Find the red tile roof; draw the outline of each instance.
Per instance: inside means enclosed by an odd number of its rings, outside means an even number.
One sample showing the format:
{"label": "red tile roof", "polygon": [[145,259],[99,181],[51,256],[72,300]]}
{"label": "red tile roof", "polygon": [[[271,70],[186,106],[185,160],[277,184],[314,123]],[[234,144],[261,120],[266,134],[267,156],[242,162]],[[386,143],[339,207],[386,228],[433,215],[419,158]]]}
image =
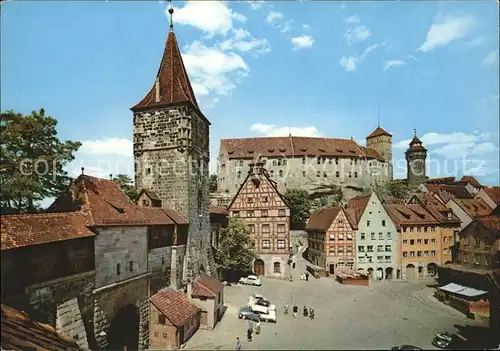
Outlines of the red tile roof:
{"label": "red tile roof", "polygon": [[365,209],[368,204],[370,199],[370,195],[365,195],[361,196],[357,196],[349,200],[347,204],[346,212],[350,220],[352,226],[353,224],[357,228],[362,215]]}
{"label": "red tile roof", "polygon": [[140,196],[143,192],[152,200],[161,201],[161,199],[154,191],[147,189],[144,188],[140,190],[139,195]]}
{"label": "red tile roof", "polygon": [[426,180],[426,183],[429,184],[448,184],[446,183],[455,181],[455,177],[451,176],[453,177],[444,177],[430,178]]}
{"label": "red tile roof", "polygon": [[495,204],[499,205],[500,203],[500,187],[484,187],[483,189],[492,200]]}
{"label": "red tile roof", "polygon": [[414,196],[424,208],[436,219],[440,222],[445,223],[456,223],[458,226],[460,223],[460,219],[455,215],[451,209],[446,206],[430,193],[422,193],[414,195]]}
{"label": "red tile roof", "polygon": [[437,220],[420,205],[418,204],[410,204],[406,205],[394,204],[388,204],[383,206],[397,227],[399,228],[403,225],[438,225],[439,221]]}
{"label": "red tile roof", "polygon": [[26,314],[1,303],[1,342],[2,350],[82,350],[75,341],[59,334],[56,331],[52,326],[38,322],[32,319]]}
{"label": "red tile roof", "polygon": [[483,217],[479,219],[480,222],[494,233],[496,233],[499,237],[500,235],[500,216],[496,215],[492,215],[484,217]]}
{"label": "red tile roof", "polygon": [[179,327],[183,326],[188,321],[201,311],[194,303],[189,300],[188,296],[184,293],[175,291],[171,289],[163,289],[149,298],[151,302],[174,326]]}
{"label": "red tile roof", "polygon": [[72,193],[70,197],[65,196],[59,198],[48,208],[47,212],[59,212],[80,211],[87,216],[87,225],[92,226],[135,225],[159,225],[172,224],[172,220],[178,224],[184,224],[188,222],[175,211],[171,209],[146,207],[142,207],[137,205],[129,199],[115,182],[109,180],[93,177],[86,175],[81,175],[74,182],[72,186]]}
{"label": "red tile roof", "polygon": [[192,297],[198,297],[215,298],[219,293],[223,291],[224,285],[218,280],[210,276],[203,272],[200,272],[200,275],[194,280],[193,284]]}
{"label": "red tile roof", "polygon": [[447,185],[439,184],[426,184],[427,189],[431,192],[438,194],[441,192],[446,192],[450,194],[454,197],[462,199],[472,199],[473,195],[469,192],[465,186],[461,185],[453,185],[445,184]]}
{"label": "red tile roof", "polygon": [[458,181],[461,182],[467,182],[476,187],[481,187],[481,185],[477,179],[472,176],[464,176]]}
{"label": "red tile roof", "polygon": [[226,208],[218,206],[210,205],[209,206],[209,210],[210,214],[227,215],[228,215],[228,211]]}
{"label": "red tile roof", "polygon": [[378,136],[383,135],[392,137],[392,135],[380,127],[377,127],[373,132],[369,134],[366,138],[367,139],[373,138]]}
{"label": "red tile roof", "polygon": [[381,161],[385,160],[378,152],[373,149],[359,146],[354,140],[345,139],[307,137],[300,137],[291,136],[287,137],[269,137],[255,138],[221,139],[220,150],[221,153],[227,153],[230,158],[255,158],[259,156],[268,157],[294,157],[311,156],[367,158],[377,159]]}
{"label": "red tile roof", "polygon": [[343,209],[340,207],[335,207],[331,208],[323,208],[316,211],[312,213],[310,217],[307,225],[305,230],[316,231],[321,231],[326,232],[334,221],[339,213]]}
{"label": "red tile roof", "polygon": [[414,136],[410,142],[409,146],[410,145],[411,146],[415,144],[422,144],[422,141],[416,136],[418,135],[414,135]]}
{"label": "red tile roof", "polygon": [[53,213],[31,214],[1,216],[1,250],[5,250],[48,243],[53,242],[94,236],[94,233],[86,227],[86,218],[82,213]]}
{"label": "red tile roof", "polygon": [[178,102],[191,102],[197,109],[198,106],[195,95],[193,90],[185,67],[182,58],[174,32],[170,31],[166,42],[164,52],[156,78],[159,86],[159,101],[156,101],[157,91],[156,85],[156,80],[151,89],[142,100],[130,109],[133,111],[149,107],[162,106]]}
{"label": "red tile roof", "polygon": [[491,214],[493,210],[483,199],[479,198],[473,199],[456,199],[457,204],[473,218],[487,216]]}

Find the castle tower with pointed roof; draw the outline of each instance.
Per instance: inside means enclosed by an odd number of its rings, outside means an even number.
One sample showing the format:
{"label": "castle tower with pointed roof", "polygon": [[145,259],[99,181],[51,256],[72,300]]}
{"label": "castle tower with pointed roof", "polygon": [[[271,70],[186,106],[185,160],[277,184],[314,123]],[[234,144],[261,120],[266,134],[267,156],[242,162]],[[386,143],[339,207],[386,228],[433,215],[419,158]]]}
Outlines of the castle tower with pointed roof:
{"label": "castle tower with pointed roof", "polygon": [[[171,17],[169,31],[159,69],[152,87],[141,101],[131,108],[133,114],[134,136],[135,182],[138,189],[146,189],[156,194],[161,200],[161,205],[175,210],[184,216],[189,222],[187,246],[174,244],[172,251],[171,284],[177,287],[184,281],[192,281],[202,269],[211,275],[215,274],[212,254],[208,239],[210,234],[208,177],[209,173],[209,121],[200,110],[185,67],[181,55],[174,30]],[[172,17],[173,8],[168,9]]]}
{"label": "castle tower with pointed roof", "polygon": [[392,135],[379,126],[375,130],[366,137],[366,146],[377,151],[386,161],[388,166],[387,169],[388,175],[383,179],[392,180],[393,178],[392,153]]}
{"label": "castle tower with pointed roof", "polygon": [[409,144],[409,149],[405,153],[407,164],[407,183],[410,188],[415,188],[424,183],[427,178],[426,175],[426,162],[427,152],[426,148],[422,146],[422,141],[418,138],[415,129],[415,133],[413,138]]}

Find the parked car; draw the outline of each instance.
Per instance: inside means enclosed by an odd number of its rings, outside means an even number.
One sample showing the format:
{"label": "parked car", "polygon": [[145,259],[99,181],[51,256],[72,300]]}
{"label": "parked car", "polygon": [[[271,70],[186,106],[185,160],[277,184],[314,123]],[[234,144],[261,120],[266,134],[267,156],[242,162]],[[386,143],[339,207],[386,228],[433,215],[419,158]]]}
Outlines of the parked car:
{"label": "parked car", "polygon": [[434,338],[432,342],[433,345],[439,348],[444,349],[449,348],[453,342],[454,338],[453,334],[449,332],[445,332],[441,333],[437,333]]}
{"label": "parked car", "polygon": [[240,308],[238,316],[238,318],[247,320],[251,320],[255,322],[257,322],[261,319],[259,319],[259,315],[252,311],[253,310],[249,307],[248,306]]}
{"label": "parked car", "polygon": [[416,346],[408,345],[401,345],[399,346],[395,346],[390,349],[392,350],[424,350],[421,348]]}
{"label": "parked car", "polygon": [[262,298],[256,298],[253,296],[251,296],[248,301],[247,306],[250,306],[257,305],[269,308],[271,310],[276,311],[276,305],[271,303],[269,300]]}
{"label": "parked car", "polygon": [[260,321],[267,322],[271,322],[276,323],[277,321],[277,316],[276,311],[270,309],[266,307],[257,305],[252,305],[254,306],[251,306],[252,311],[259,316]]}
{"label": "parked car", "polygon": [[240,278],[239,283],[242,284],[250,285],[261,286],[261,282],[258,276],[254,275],[248,275],[250,276]]}

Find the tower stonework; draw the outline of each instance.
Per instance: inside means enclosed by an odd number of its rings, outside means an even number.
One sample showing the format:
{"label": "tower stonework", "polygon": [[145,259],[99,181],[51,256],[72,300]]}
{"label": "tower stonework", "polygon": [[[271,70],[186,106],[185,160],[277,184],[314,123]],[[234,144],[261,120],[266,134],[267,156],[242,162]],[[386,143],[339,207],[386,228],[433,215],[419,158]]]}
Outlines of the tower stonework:
{"label": "tower stonework", "polygon": [[392,135],[383,129],[378,126],[371,134],[366,137],[366,146],[375,150],[383,157],[386,159],[388,166],[387,168],[388,176],[384,178],[388,180],[393,180],[392,150]]}
{"label": "tower stonework", "polygon": [[216,274],[212,251],[208,239],[210,235],[208,177],[209,179],[209,129],[210,123],[200,110],[184,66],[176,38],[171,26],[160,67],[154,84],[148,93],[138,104],[131,108],[133,115],[134,134],[133,138],[135,167],[135,180],[137,188],[151,190],[161,198],[163,207],[175,209],[189,221],[187,240],[174,236],[171,267],[171,285],[179,289],[183,282],[192,281],[201,268],[211,275]]}
{"label": "tower stonework", "polygon": [[415,188],[424,183],[427,178],[426,175],[426,164],[427,150],[422,146],[422,142],[420,140],[417,136],[415,131],[415,134],[409,145],[409,149],[405,153],[407,164],[407,181],[410,188]]}

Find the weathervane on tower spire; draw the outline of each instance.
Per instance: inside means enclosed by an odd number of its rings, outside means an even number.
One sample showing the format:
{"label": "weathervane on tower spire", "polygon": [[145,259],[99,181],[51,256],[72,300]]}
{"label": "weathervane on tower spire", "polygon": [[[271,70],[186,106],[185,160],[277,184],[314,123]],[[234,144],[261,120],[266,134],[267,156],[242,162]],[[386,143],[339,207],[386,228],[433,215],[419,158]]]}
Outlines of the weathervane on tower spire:
{"label": "weathervane on tower spire", "polygon": [[417,135],[416,128],[414,128],[414,136],[416,136]]}
{"label": "weathervane on tower spire", "polygon": [[170,28],[171,33],[173,30],[173,20],[172,16],[174,12],[174,10],[172,4],[172,0],[168,0],[169,6],[168,10],[170,17],[169,16]]}

